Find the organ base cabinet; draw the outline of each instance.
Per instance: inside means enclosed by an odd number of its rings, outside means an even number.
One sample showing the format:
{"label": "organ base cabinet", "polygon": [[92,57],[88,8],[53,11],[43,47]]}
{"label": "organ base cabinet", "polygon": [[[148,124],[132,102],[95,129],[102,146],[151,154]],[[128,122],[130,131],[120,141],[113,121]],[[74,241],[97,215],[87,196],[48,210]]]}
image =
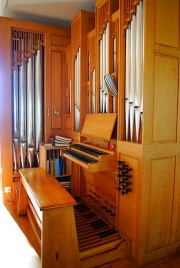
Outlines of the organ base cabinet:
{"label": "organ base cabinet", "polygon": [[[179,23],[180,15],[180,4],[179,0],[175,0],[171,2],[161,0],[155,1],[144,0],[144,58],[143,91],[143,107],[142,142],[140,143],[125,141],[122,126],[119,126],[119,135],[121,136],[118,142],[118,155],[119,159],[127,162],[132,167],[131,192],[123,196],[117,194],[119,213],[119,228],[125,232],[132,240],[131,249],[131,255],[139,266],[162,259],[180,250],[180,140],[180,106],[179,83],[180,70],[179,66],[180,56],[180,27]],[[121,26],[121,45],[123,46],[124,33]],[[122,5],[125,1],[119,1]]]}

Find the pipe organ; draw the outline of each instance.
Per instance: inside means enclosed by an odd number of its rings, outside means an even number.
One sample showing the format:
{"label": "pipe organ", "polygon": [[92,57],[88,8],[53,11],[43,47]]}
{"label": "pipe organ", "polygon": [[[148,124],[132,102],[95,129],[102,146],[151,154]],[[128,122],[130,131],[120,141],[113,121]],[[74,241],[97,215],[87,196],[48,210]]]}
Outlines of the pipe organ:
{"label": "pipe organ", "polygon": [[[142,266],[167,257],[179,251],[180,245],[180,171],[180,150],[179,119],[180,115],[179,94],[179,15],[179,0],[168,1],[134,0],[96,0],[96,15],[81,10],[72,21],[70,46],[70,31],[66,31],[28,22],[23,26],[22,21],[0,18],[0,61],[3,62],[0,74],[3,74],[0,85],[7,90],[0,90],[0,101],[8,103],[0,105],[0,143],[0,159],[2,167],[2,187],[13,184],[11,177],[13,178],[12,165],[15,171],[24,166],[33,166],[32,160],[38,146],[39,141],[55,132],[73,139],[73,145],[63,152],[63,156],[70,160],[72,169],[71,177],[72,183],[71,199],[73,207],[67,209],[62,202],[58,203],[58,220],[53,218],[52,206],[40,213],[38,206],[34,210],[28,196],[27,205],[27,213],[39,223],[38,235],[41,241],[42,213],[47,214],[51,209],[54,235],[58,234],[60,246],[53,243],[54,250],[53,261],[58,262],[61,250],[65,248],[59,235],[64,235],[61,225],[61,215],[67,219],[67,226],[73,227],[73,238],[76,244],[76,250],[71,249],[77,258],[77,263],[87,268],[113,260],[130,256],[138,265]],[[46,180],[48,187],[41,191],[45,172],[36,177],[36,168],[22,170],[27,175],[30,170],[33,174],[32,185],[24,180],[26,186],[49,198],[48,188],[53,187],[54,197],[61,201],[62,194],[69,197],[65,190],[53,183],[55,179]],[[44,79],[39,81],[37,86],[41,90],[37,92],[29,89],[35,86],[32,65],[38,68],[44,64]],[[62,96],[58,110],[58,114],[51,111],[58,96]],[[13,66],[12,77],[13,91],[11,86],[9,69]],[[37,117],[36,111],[40,112],[45,104],[45,113]],[[67,246],[72,239],[71,233],[66,238]],[[35,118],[40,120],[44,119],[44,125],[35,122]],[[87,38],[88,34],[92,43],[87,47]],[[40,177],[42,185],[36,184],[36,179]],[[13,114],[9,109],[13,99]],[[58,76],[62,66],[62,80]],[[65,61],[69,79],[66,78]],[[46,231],[50,232],[52,228],[50,224]],[[45,93],[43,103],[39,101]],[[44,81],[45,92],[41,91]],[[44,53],[46,61],[41,62]],[[27,105],[25,101],[27,97],[30,101]],[[42,238],[48,238],[44,232]],[[12,61],[12,55],[11,46],[14,52]],[[36,209],[40,216],[36,217]],[[66,51],[69,56],[65,59]],[[38,72],[43,73],[41,67]],[[26,91],[22,90],[26,84]],[[68,205],[66,197],[64,202]],[[103,228],[100,232],[98,226]],[[56,120],[53,121],[52,113]],[[106,52],[105,47],[110,48]],[[12,142],[12,146],[6,146]],[[91,238],[90,230],[93,230]],[[60,188],[60,192],[55,192]]]}
{"label": "pipe organ", "polygon": [[12,54],[13,84],[12,88],[13,96],[13,144],[14,166],[14,171],[16,171],[20,168],[37,166],[39,162],[38,152],[39,150],[39,145],[43,140],[43,89],[43,70],[44,66],[43,61],[43,54],[44,38],[43,34],[32,32],[28,32],[17,29],[12,29]]}

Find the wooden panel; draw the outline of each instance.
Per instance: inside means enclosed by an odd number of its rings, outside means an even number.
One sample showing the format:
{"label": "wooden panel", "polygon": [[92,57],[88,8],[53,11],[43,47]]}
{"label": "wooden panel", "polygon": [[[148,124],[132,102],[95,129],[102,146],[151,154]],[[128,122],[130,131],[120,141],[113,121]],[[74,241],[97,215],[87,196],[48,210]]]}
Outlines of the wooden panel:
{"label": "wooden panel", "polygon": [[[114,226],[115,226],[115,222],[117,217],[116,194],[116,171],[114,172],[100,172],[92,173],[84,169],[83,170],[85,177],[84,183],[85,187],[85,191],[86,201],[90,206],[90,207],[96,209],[97,213],[104,217],[109,222]],[[81,182],[82,184],[82,179]]]}
{"label": "wooden panel", "polygon": [[47,268],[51,267],[56,268],[61,267],[78,268],[80,267],[80,263],[78,245],[76,230],[75,219],[74,214],[73,207],[62,207],[62,208],[50,210],[43,211],[42,239],[42,246],[43,244],[42,252],[42,267]]}
{"label": "wooden panel", "polygon": [[176,169],[175,182],[175,186],[173,210],[173,214],[172,229],[172,242],[179,241],[180,241],[180,227],[179,229],[180,223],[180,156],[179,154],[176,158]]}
{"label": "wooden panel", "polygon": [[179,19],[180,21],[179,14],[179,0],[175,0],[171,1],[167,0],[157,0],[153,2],[155,3],[155,7],[154,5],[155,14],[155,43],[157,43],[173,47],[179,47],[179,36],[180,32],[179,27]]}
{"label": "wooden panel", "polygon": [[68,116],[66,113],[65,118],[65,129],[71,131],[72,131],[72,119],[70,113]]}
{"label": "wooden panel", "polygon": [[67,47],[69,45],[70,39],[69,37],[64,35],[65,36],[54,34],[53,33],[51,37],[52,39],[52,45],[62,46],[63,47]]}
{"label": "wooden panel", "polygon": [[175,157],[168,157],[166,158],[152,159],[151,168],[151,180],[149,192],[150,192],[149,201],[148,229],[147,230],[147,252],[154,250],[169,244],[170,243],[171,227],[171,221],[173,198],[174,177]]}
{"label": "wooden panel", "polygon": [[177,125],[177,111],[178,105],[177,107],[178,95],[178,60],[175,58],[166,57],[162,55],[155,55],[155,71],[154,94],[154,112],[153,116],[154,120],[153,125],[153,142],[172,141],[176,141]]}
{"label": "wooden panel", "polygon": [[117,192],[118,207],[118,213],[119,217],[118,221],[119,229],[125,233],[132,240],[131,243],[131,254],[134,258],[136,255],[136,244],[137,238],[138,210],[139,188],[140,165],[140,161],[138,158],[122,153],[120,156],[120,160],[126,162],[124,163],[128,164],[129,168],[132,168],[132,172],[129,173],[133,176],[128,180],[133,183],[127,188],[131,188],[131,192],[126,195],[122,196],[121,196],[119,192]]}
{"label": "wooden panel", "polygon": [[[62,88],[61,90],[62,84],[62,78],[61,74],[62,70],[61,71],[62,65],[61,67],[62,61],[62,53],[60,52],[52,51],[52,128],[61,128],[61,105],[61,94]],[[59,116],[58,114],[59,112]]]}

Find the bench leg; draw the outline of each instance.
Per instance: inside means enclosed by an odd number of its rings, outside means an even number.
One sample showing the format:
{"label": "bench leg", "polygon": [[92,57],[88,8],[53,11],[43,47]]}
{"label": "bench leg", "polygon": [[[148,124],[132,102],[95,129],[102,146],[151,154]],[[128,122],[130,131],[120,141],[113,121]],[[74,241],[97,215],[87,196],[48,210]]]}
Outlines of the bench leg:
{"label": "bench leg", "polygon": [[78,244],[76,228],[74,210],[73,206],[68,207],[64,207],[52,209],[44,210],[43,212],[42,229],[41,246],[41,250],[42,268],[47,268],[51,267],[56,268],[62,267],[65,268],[80,268],[80,261]]}
{"label": "bench leg", "polygon": [[17,197],[17,206],[18,214],[19,216],[24,215],[27,213],[27,206],[29,201],[28,196],[21,180],[20,183],[19,193]]}

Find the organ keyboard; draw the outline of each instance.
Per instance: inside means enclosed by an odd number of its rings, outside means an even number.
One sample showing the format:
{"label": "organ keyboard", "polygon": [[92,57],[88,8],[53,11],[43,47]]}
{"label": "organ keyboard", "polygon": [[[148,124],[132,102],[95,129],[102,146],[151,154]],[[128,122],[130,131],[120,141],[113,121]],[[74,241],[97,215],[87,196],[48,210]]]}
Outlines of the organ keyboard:
{"label": "organ keyboard", "polygon": [[[117,114],[113,114],[88,114],[86,117],[80,138],[80,143],[74,143],[69,150],[64,150],[63,155],[70,160],[89,170],[91,172],[96,172],[100,171],[111,170],[115,168],[116,160],[116,155],[114,150],[110,150],[109,146],[112,134],[116,121]],[[91,144],[95,141],[102,143],[104,143],[104,147],[102,146],[97,146],[97,144]]]}

